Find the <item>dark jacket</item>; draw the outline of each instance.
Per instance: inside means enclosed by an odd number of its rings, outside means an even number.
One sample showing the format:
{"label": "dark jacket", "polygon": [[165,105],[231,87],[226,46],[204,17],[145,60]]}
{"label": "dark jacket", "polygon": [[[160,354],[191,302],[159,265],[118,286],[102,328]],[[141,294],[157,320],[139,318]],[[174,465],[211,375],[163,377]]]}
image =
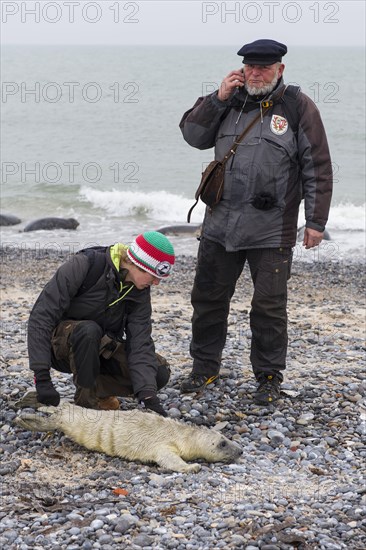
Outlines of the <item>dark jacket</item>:
{"label": "dark jacket", "polygon": [[[202,232],[204,236],[223,245],[228,252],[242,249],[288,247],[295,247],[299,205],[303,196],[305,201],[306,226],[320,231],[324,230],[329,211],[332,189],[332,166],[326,136],[318,109],[308,96],[300,92],[297,97],[298,131],[294,130],[288,122],[284,101],[277,102],[254,126],[239,145],[235,155],[226,165],[223,199],[212,211],[206,209]],[[217,92],[200,98],[193,107],[184,114],[180,126],[185,140],[191,145],[199,149],[215,148],[215,159],[221,160],[229,150],[234,141],[258,114],[262,108],[260,102],[250,96],[242,89],[230,100],[223,102],[218,99]],[[276,115],[281,117],[276,128]],[[282,79],[278,84],[277,91],[283,84]],[[240,116],[240,110],[245,102],[245,106]],[[263,209],[263,202],[270,207]]]}
{"label": "dark jacket", "polygon": [[91,261],[87,253],[78,253],[59,268],[53,277],[46,285],[37,300],[31,312],[28,325],[28,348],[30,367],[35,373],[51,367],[51,340],[52,332],[59,322],[66,319],[81,320],[94,320],[107,333],[119,339],[125,338],[129,370],[135,394],[144,389],[156,391],[156,381],[157,365],[154,346],[151,336],[151,311],[150,288],[138,290],[130,283],[123,284],[125,273],[118,271],[119,261],[116,251],[116,245],[94,253],[102,256],[97,259],[102,269],[100,278],[88,289],[83,289],[83,284],[86,280],[91,268]]}

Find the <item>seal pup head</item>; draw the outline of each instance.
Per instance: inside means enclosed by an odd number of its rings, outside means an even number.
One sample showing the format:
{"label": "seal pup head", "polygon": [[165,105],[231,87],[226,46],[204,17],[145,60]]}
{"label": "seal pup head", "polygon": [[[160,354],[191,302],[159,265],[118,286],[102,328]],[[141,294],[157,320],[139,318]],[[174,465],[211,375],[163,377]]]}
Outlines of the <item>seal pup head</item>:
{"label": "seal pup head", "polygon": [[233,462],[241,456],[243,452],[242,448],[236,443],[230,440],[220,433],[210,430],[210,435],[211,441],[207,445],[204,458],[209,462]]}
{"label": "seal pup head", "polygon": [[243,451],[239,445],[213,429],[202,426],[187,426],[188,430],[181,427],[180,456],[185,460],[202,459],[207,462],[233,462],[242,455]]}

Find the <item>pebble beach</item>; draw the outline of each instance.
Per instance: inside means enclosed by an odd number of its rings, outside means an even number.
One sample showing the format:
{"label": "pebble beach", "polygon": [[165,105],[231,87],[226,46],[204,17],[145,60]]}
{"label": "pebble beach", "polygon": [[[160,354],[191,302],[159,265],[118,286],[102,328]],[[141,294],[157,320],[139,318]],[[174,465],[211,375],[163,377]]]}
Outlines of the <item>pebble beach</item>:
{"label": "pebble beach", "polygon": [[[234,464],[203,464],[200,472],[190,475],[162,471],[157,466],[128,462],[84,449],[59,432],[45,434],[29,432],[16,427],[12,422],[19,413],[17,402],[28,391],[34,389],[32,374],[28,367],[26,329],[29,313],[40,291],[68,255],[63,252],[2,249],[1,254],[1,413],[0,472],[1,478],[0,547],[13,550],[141,549],[213,550],[217,549],[276,550],[319,550],[364,549],[366,545],[366,422],[364,264],[342,261],[294,262],[288,289],[289,339],[288,362],[281,400],[273,407],[259,407],[252,401],[255,385],[249,361],[250,344],[249,315],[252,284],[246,267],[233,298],[219,384],[199,394],[180,394],[180,379],[190,371],[190,293],[194,275],[195,257],[179,256],[171,278],[152,290],[153,336],[157,351],[169,360],[172,371],[170,383],[158,394],[169,415],[182,421],[215,428],[242,446],[244,455]],[[63,399],[73,401],[73,387],[70,376],[52,371],[53,380]],[[121,399],[121,409],[132,409],[138,406],[133,399]]]}

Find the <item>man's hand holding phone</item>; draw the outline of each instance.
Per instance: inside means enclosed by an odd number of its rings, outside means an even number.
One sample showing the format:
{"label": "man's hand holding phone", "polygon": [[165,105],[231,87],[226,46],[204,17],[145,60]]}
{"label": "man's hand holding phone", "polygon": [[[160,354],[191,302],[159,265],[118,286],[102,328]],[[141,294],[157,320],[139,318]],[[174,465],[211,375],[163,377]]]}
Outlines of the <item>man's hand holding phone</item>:
{"label": "man's hand holding phone", "polygon": [[218,98],[222,101],[226,101],[232,94],[236,89],[244,86],[245,78],[244,79],[243,69],[241,69],[232,71],[225,77],[220,86],[218,93]]}

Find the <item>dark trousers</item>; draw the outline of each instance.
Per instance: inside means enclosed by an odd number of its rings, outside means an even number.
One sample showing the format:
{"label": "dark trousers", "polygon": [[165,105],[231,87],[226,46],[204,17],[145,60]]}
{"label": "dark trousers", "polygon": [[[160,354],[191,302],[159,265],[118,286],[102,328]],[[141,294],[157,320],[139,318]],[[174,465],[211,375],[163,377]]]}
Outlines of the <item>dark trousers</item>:
{"label": "dark trousers", "polygon": [[277,373],[282,380],[281,371],[286,368],[287,338],[287,281],[290,277],[291,270],[292,248],[242,250],[235,252],[228,252],[219,244],[203,238],[200,243],[196,274],[191,299],[194,311],[192,319],[192,339],[190,349],[193,360],[193,373],[210,376],[219,372],[222,354],[227,334],[227,322],[230,304],[238,279],[247,260],[254,287],[250,315],[250,326],[252,334],[250,359],[256,379],[261,373],[272,374]]}
{"label": "dark trousers", "polygon": [[[104,335],[100,326],[93,321],[82,321],[66,320],[59,323],[54,332],[52,338],[52,367],[61,372],[72,373],[74,383],[76,387],[75,402],[81,406],[93,406],[98,398],[103,398],[111,396],[129,396],[134,394],[129,372],[124,342],[117,342]],[[158,390],[166,385],[170,376],[170,370],[167,361],[157,353],[158,370],[156,380]]]}

